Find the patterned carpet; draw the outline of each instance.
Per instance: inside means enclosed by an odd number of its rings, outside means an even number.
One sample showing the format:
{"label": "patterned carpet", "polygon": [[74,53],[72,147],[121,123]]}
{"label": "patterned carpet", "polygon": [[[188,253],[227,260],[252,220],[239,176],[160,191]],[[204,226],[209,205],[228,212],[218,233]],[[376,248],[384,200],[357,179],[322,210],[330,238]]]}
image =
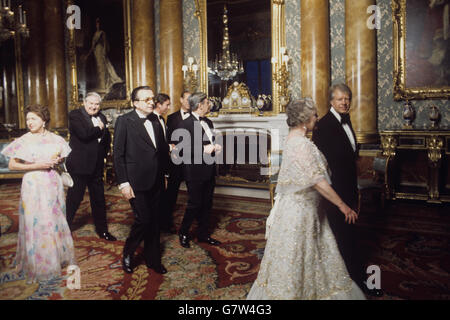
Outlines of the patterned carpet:
{"label": "patterned carpet", "polygon": [[[211,222],[216,227],[213,236],[223,243],[218,247],[191,242],[191,249],[184,249],[179,245],[177,236],[162,234],[163,253],[162,260],[169,272],[163,276],[148,270],[142,262],[141,247],[138,251],[137,260],[141,262],[132,275],[125,274],[121,268],[121,256],[123,245],[133,219],[129,204],[121,198],[115,188],[107,191],[108,221],[110,232],[119,239],[113,243],[99,239],[94,232],[88,198],[84,199],[75,220],[78,229],[73,233],[77,259],[81,272],[81,290],[69,290],[66,286],[66,275],[52,281],[28,285],[23,277],[14,273],[10,266],[15,256],[18,226],[18,207],[20,183],[7,181],[0,184],[0,222],[2,233],[0,240],[0,299],[33,299],[56,300],[61,299],[108,300],[112,299],[127,300],[146,299],[167,300],[184,299],[201,300],[244,299],[256,276],[264,249],[265,220],[270,210],[270,203],[265,200],[216,195]],[[366,202],[358,226],[360,242],[369,263],[380,266],[382,275],[381,283],[386,295],[381,299],[450,299],[450,266],[449,233],[450,217],[445,207],[428,207],[422,204],[396,203],[383,212],[371,203]],[[186,202],[186,196],[183,192],[179,197],[175,215],[176,226],[180,225]]]}

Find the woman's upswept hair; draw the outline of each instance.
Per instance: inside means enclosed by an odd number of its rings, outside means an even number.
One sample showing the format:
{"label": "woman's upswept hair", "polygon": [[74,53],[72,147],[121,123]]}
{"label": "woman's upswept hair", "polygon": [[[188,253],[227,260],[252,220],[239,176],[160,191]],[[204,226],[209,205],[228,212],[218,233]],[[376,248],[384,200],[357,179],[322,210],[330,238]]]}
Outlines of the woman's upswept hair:
{"label": "woman's upswept hair", "polygon": [[308,122],[311,118],[317,111],[314,102],[311,98],[301,98],[303,99],[294,100],[289,103],[286,108],[287,120],[287,125],[290,127],[296,127],[300,125]]}

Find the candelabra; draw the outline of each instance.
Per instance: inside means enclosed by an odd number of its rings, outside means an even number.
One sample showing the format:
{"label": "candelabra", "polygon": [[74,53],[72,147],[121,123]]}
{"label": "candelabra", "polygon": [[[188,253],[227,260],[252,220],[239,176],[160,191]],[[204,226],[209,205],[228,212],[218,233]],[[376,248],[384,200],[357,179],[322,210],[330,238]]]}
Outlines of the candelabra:
{"label": "candelabra", "polygon": [[186,90],[190,92],[194,92],[197,90],[198,84],[198,73],[199,69],[198,65],[194,62],[194,58],[189,56],[188,61],[188,65],[183,65],[182,67],[184,82],[185,91]]}
{"label": "candelabra", "polygon": [[285,47],[280,48],[281,59],[281,63],[279,63],[276,57],[272,57],[271,61],[273,65],[274,71],[273,78],[280,88],[279,93],[280,104],[283,109],[288,103],[290,98],[289,85],[290,81],[289,63],[290,60]]}
{"label": "candelabra", "polygon": [[243,63],[238,58],[237,54],[230,53],[230,42],[228,24],[228,18],[226,5],[224,6],[223,23],[224,26],[223,29],[222,52],[220,56],[218,54],[215,60],[212,64],[212,68],[208,68],[208,72],[217,75],[220,79],[225,81],[232,80],[235,76],[244,72]]}
{"label": "candelabra", "polygon": [[29,31],[26,22],[26,11],[23,10],[21,5],[18,6],[18,20],[15,19],[15,13],[11,6],[11,0],[1,0],[0,15],[0,43],[14,37],[15,34],[19,34],[24,37],[29,37]]}

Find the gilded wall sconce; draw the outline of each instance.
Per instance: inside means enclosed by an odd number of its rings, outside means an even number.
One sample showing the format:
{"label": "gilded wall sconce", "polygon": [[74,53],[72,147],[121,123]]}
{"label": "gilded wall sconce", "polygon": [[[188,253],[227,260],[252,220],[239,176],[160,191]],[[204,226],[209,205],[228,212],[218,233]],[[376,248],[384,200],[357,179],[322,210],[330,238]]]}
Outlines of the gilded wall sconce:
{"label": "gilded wall sconce", "polygon": [[289,63],[290,59],[288,55],[285,47],[280,48],[281,59],[280,63],[276,57],[272,57],[271,61],[273,66],[274,71],[273,73],[273,77],[275,81],[280,88],[280,92],[279,96],[281,108],[282,108],[283,112],[290,99],[290,95],[289,86],[290,80]]}
{"label": "gilded wall sconce", "polygon": [[199,68],[198,64],[196,64],[193,57],[189,57],[188,60],[188,64],[182,66],[183,75],[184,81],[184,89],[190,92],[196,92],[198,87],[198,76]]}

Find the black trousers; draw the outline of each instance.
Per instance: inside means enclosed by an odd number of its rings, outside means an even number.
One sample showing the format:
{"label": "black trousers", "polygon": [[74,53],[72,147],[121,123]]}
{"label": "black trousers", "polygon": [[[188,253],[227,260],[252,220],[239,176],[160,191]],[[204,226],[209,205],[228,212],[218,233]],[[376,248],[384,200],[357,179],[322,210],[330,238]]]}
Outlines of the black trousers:
{"label": "black trousers", "polygon": [[170,174],[168,179],[167,188],[164,192],[163,198],[161,205],[160,225],[162,230],[168,230],[173,227],[173,211],[176,204],[178,194],[181,182],[184,180],[182,175],[181,168],[175,168]]}
{"label": "black trousers", "polygon": [[335,206],[329,203],[328,202],[325,206],[329,223],[334,235],[341,255],[345,263],[350,276],[360,287],[366,279],[366,275],[363,260],[358,245],[358,240],[356,236],[356,225],[346,223],[344,214]]}
{"label": "black trousers", "polygon": [[68,189],[66,201],[66,217],[70,228],[72,229],[72,225],[75,215],[84,196],[86,188],[88,188],[93,219],[94,219],[95,228],[97,233],[102,233],[108,231],[107,227],[106,208],[104,193],[103,174],[103,159],[98,159],[98,164],[93,174],[91,175],[81,175],[70,173],[74,183],[73,187]]}
{"label": "black trousers", "polygon": [[188,235],[192,222],[197,218],[198,224],[197,237],[203,239],[209,237],[209,220],[212,203],[215,184],[215,178],[205,181],[186,181],[189,199],[180,230],[180,234]]}
{"label": "black trousers", "polygon": [[144,241],[144,256],[146,263],[152,266],[157,267],[161,266],[160,238],[159,217],[159,205],[160,197],[163,186],[162,176],[159,182],[151,189],[143,191],[134,191],[135,197],[129,201],[134,213],[134,222],[132,226],[128,237],[124,245],[123,254],[132,256],[142,241]]}

